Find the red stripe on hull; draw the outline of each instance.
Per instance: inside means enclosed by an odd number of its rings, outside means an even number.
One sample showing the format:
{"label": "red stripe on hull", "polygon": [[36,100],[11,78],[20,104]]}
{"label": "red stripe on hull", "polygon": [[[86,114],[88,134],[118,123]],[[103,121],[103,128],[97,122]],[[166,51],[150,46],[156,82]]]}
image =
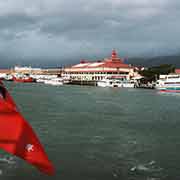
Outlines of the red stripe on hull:
{"label": "red stripe on hull", "polygon": [[180,90],[160,90],[160,92],[167,92],[176,93],[180,93]]}
{"label": "red stripe on hull", "polygon": [[29,83],[34,82],[34,79],[32,78],[28,78],[26,79],[13,77],[13,81],[16,82]]}

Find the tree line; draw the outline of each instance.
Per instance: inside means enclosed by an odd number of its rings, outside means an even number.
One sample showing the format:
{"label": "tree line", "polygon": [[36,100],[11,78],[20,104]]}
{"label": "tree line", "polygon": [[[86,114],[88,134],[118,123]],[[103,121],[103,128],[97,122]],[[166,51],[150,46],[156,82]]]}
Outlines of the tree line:
{"label": "tree line", "polygon": [[150,67],[148,68],[143,69],[145,70],[139,71],[139,75],[140,74],[148,81],[156,81],[159,77],[160,74],[165,74],[174,73],[175,71],[175,66],[170,64],[162,64],[162,65]]}

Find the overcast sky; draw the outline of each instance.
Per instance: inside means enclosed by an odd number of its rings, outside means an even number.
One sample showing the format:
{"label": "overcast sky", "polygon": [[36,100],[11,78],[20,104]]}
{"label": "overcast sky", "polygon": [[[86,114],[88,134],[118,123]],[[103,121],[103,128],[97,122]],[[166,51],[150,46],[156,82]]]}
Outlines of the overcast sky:
{"label": "overcast sky", "polygon": [[83,58],[90,57],[104,57],[109,56],[112,49],[115,48],[120,56],[144,56],[180,53],[180,0],[93,0],[0,0],[0,55],[6,56],[13,59],[21,58],[24,59],[29,59],[33,58],[38,59],[59,59],[59,61],[66,59],[72,60],[75,57]]}

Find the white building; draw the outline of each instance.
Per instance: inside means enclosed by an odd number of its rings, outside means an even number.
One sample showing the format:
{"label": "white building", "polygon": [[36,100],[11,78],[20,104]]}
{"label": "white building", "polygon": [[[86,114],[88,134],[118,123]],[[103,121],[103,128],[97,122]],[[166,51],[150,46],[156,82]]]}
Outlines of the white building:
{"label": "white building", "polygon": [[66,78],[70,78],[72,80],[91,81],[95,81],[100,80],[107,77],[118,77],[116,78],[122,77],[127,79],[131,79],[133,77],[137,76],[138,74],[134,67],[130,66],[132,65],[125,64],[121,58],[118,58],[117,54],[115,50],[113,50],[110,58],[106,58],[103,60],[94,62],[90,62],[85,60],[82,61],[78,64],[74,65],[70,67],[64,68],[63,72],[62,73],[62,77]]}

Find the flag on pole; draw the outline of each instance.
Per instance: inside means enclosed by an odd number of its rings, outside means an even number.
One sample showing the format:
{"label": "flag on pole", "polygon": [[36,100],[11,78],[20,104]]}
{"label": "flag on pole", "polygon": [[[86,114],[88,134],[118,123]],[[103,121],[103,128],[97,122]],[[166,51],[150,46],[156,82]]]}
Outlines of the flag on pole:
{"label": "flag on pole", "polygon": [[42,172],[49,175],[53,175],[54,173],[54,168],[52,164],[49,160],[47,154],[46,154],[44,149],[35,133],[27,121],[26,121],[18,110],[16,105],[12,98],[2,83],[1,81],[0,83],[0,148],[11,154],[15,155],[25,160],[26,162],[31,164],[36,167]]}

